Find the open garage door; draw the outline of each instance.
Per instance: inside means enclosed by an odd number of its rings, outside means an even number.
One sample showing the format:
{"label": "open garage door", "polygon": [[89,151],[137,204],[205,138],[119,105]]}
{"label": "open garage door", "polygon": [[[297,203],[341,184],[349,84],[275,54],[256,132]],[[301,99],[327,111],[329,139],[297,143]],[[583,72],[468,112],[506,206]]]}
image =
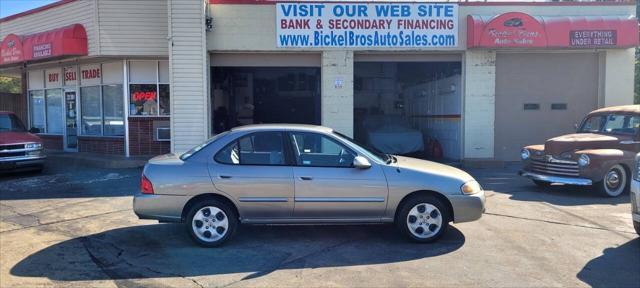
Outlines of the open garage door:
{"label": "open garage door", "polygon": [[541,53],[537,54],[519,53],[498,53],[496,61],[496,106],[495,129],[495,156],[496,160],[511,161],[519,160],[519,151],[524,145],[541,144],[548,138],[575,131],[574,124],[579,122],[586,114],[597,107],[598,97],[598,55],[594,53]]}

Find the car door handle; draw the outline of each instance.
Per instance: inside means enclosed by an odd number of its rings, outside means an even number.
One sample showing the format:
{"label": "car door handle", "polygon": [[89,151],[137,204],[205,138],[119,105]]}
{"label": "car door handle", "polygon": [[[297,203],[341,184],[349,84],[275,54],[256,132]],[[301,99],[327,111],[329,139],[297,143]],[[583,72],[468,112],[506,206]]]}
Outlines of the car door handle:
{"label": "car door handle", "polygon": [[232,178],[232,176],[226,175],[219,175],[220,178],[224,179],[228,179]]}
{"label": "car door handle", "polygon": [[312,177],[306,176],[300,176],[302,177],[298,177],[302,180],[307,180],[305,181],[312,180]]}

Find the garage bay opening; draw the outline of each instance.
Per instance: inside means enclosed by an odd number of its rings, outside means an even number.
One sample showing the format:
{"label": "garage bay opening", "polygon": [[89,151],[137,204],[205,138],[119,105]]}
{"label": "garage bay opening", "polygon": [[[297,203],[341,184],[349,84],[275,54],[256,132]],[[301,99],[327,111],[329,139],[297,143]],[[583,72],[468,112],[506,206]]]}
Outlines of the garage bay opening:
{"label": "garage bay opening", "polygon": [[238,126],[253,124],[272,123],[320,124],[320,69],[315,67],[212,67],[212,77],[213,133],[216,134]]}
{"label": "garage bay opening", "polygon": [[354,62],[354,137],[358,141],[386,153],[410,156],[447,162],[458,161],[461,157],[461,63],[457,61],[453,62],[361,62]]}

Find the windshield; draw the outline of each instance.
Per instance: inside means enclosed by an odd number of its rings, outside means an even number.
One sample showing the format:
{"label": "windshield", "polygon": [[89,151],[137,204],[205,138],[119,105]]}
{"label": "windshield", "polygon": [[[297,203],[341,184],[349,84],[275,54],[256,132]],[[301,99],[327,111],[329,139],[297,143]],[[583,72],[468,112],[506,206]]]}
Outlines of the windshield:
{"label": "windshield", "polygon": [[26,132],[26,130],[23,124],[22,123],[15,115],[11,114],[0,114],[0,133],[5,132]]}
{"label": "windshield", "polygon": [[181,160],[185,160],[192,156],[202,149],[207,146],[211,143],[221,138],[229,133],[229,131],[226,131],[216,135],[197,146],[186,152],[181,155],[180,158]]}
{"label": "windshield", "polygon": [[617,114],[610,114],[608,115],[597,115],[587,118],[583,123],[579,131],[582,133],[594,133],[617,134],[636,134],[640,126],[640,116]]}
{"label": "windshield", "polygon": [[360,152],[364,153],[369,157],[374,159],[378,161],[388,163],[392,159],[391,155],[382,152],[366,144],[361,143],[347,136],[335,131],[332,133],[346,141],[351,143],[355,146],[360,148]]}

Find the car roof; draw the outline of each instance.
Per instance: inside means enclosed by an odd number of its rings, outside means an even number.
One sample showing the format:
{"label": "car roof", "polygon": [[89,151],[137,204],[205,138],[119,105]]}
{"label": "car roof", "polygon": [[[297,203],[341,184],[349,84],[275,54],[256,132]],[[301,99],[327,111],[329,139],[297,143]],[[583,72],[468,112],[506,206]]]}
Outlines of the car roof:
{"label": "car roof", "polygon": [[596,114],[617,113],[631,113],[640,114],[640,105],[625,105],[621,106],[615,106],[607,107],[595,110],[588,114],[591,114],[589,115]]}
{"label": "car roof", "polygon": [[298,131],[319,132],[330,133],[334,130],[327,127],[315,125],[299,124],[251,124],[253,125],[248,125],[236,127],[230,130],[235,132],[254,131],[266,131],[279,130]]}

